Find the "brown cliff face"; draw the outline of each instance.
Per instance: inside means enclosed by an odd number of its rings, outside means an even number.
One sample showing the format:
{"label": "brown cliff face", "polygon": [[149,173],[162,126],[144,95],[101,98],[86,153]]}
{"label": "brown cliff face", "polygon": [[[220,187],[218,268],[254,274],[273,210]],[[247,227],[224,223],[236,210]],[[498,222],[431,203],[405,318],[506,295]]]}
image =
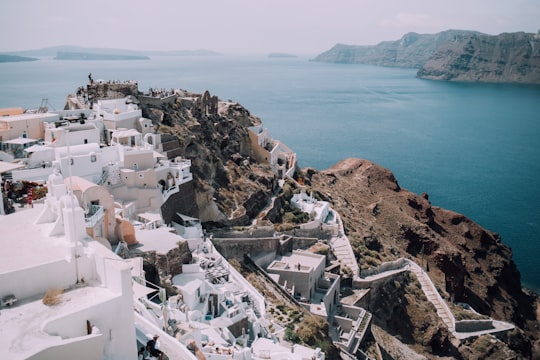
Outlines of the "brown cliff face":
{"label": "brown cliff face", "polygon": [[483,228],[460,214],[434,206],[430,203],[426,194],[419,196],[401,188],[390,171],[366,160],[356,159],[346,159],[323,171],[306,170],[307,180],[312,188],[320,193],[321,197],[329,200],[342,217],[346,231],[362,268],[364,268],[401,257],[409,257],[429,270],[429,274],[448,302],[454,301],[467,303],[484,315],[516,324],[520,329],[512,337],[521,339],[511,345],[516,352],[526,356],[530,355],[532,344],[539,336],[534,297],[522,291],[519,272],[511,258],[511,250],[502,243],[498,235]]}
{"label": "brown cliff face", "polygon": [[178,156],[190,159],[198,214],[191,214],[198,217],[202,222],[218,224],[222,226],[244,225],[257,215],[271,196],[276,183],[274,176],[268,165],[255,163],[247,128],[260,123],[260,119],[253,116],[239,104],[219,101],[217,97],[209,94],[195,94],[186,92],[184,99],[179,98],[174,103],[152,104],[143,104],[143,115],[153,120],[159,132],[172,135],[178,139]]}

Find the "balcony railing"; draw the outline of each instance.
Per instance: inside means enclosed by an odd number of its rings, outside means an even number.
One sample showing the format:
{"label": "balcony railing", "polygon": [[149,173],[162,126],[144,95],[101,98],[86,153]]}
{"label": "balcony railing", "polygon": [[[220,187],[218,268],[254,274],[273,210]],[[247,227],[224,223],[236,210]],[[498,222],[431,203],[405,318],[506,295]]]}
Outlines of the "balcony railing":
{"label": "balcony railing", "polygon": [[89,210],[87,214],[85,214],[85,221],[86,227],[94,227],[104,215],[104,207],[97,205],[90,205]]}

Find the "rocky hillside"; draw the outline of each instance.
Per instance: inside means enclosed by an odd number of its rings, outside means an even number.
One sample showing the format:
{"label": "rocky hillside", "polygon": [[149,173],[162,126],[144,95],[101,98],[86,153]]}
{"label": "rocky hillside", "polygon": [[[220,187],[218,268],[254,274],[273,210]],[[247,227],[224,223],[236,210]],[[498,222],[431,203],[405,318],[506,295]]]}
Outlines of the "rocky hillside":
{"label": "rocky hillside", "polygon": [[276,180],[268,165],[253,162],[253,154],[247,128],[260,123],[260,119],[252,115],[244,107],[234,102],[223,102],[208,93],[202,94],[194,94],[186,92],[182,98],[178,98],[174,103],[165,103],[157,105],[143,104],[143,115],[153,120],[159,132],[173,135],[179,139],[179,156],[191,160],[197,206],[199,211],[198,217],[202,222],[222,226],[245,225],[265,207],[277,184]]}
{"label": "rocky hillside", "polygon": [[415,68],[420,69],[417,76],[422,78],[440,80],[495,82],[540,83],[540,35],[520,32],[516,33],[505,33],[494,36],[471,31],[455,30],[449,30],[435,34],[426,34],[408,33],[399,40],[382,42],[372,46],[336,45],[331,49],[317,56],[314,61],[345,63],[357,63],[384,66]]}
{"label": "rocky hillside", "polygon": [[[391,172],[367,160],[347,159],[324,171],[304,170],[307,182],[320,198],[328,200],[341,215],[350,241],[359,260],[362,269],[401,257],[413,258],[418,264],[423,264],[447,301],[468,303],[481,314],[516,324],[519,328],[511,333],[507,342],[502,348],[518,356],[530,356],[539,337],[535,297],[521,289],[520,274],[511,258],[511,250],[502,243],[498,235],[483,228],[464,216],[432,205],[427,194],[420,196],[401,188]],[[441,333],[437,322],[414,322],[420,313],[425,313],[425,309],[409,297],[398,297],[394,299],[394,312],[406,317],[408,326],[397,326],[387,315],[375,316],[374,322],[391,334],[416,345],[425,344],[418,348],[421,353],[466,358],[474,351],[467,343],[458,346],[454,344],[448,333]],[[410,336],[421,332],[434,335],[429,338]],[[371,300],[377,302],[385,299]]]}

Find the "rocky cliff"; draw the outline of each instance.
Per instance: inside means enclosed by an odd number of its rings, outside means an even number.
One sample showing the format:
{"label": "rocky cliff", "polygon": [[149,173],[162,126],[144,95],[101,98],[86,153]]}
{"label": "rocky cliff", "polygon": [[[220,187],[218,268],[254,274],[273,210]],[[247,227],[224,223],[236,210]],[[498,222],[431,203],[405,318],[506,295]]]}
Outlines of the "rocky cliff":
{"label": "rocky cliff", "polygon": [[[427,194],[417,195],[401,188],[391,172],[367,160],[347,159],[324,171],[304,170],[306,182],[317,192],[319,197],[328,200],[343,218],[345,228],[361,267],[365,268],[402,257],[408,257],[423,265],[449,303],[468,303],[481,314],[516,324],[519,328],[511,333],[505,346],[501,347],[501,355],[507,352],[516,356],[531,356],[534,344],[539,338],[535,296],[522,290],[519,271],[512,260],[511,250],[502,243],[498,235],[482,227],[460,214],[431,205]],[[392,301],[391,312],[407,318],[406,326],[397,326],[387,313],[375,314],[374,322],[393,335],[416,347],[420,353],[466,358],[475,352],[471,343],[456,344],[447,332],[442,332],[438,322],[414,321],[426,315],[426,307],[420,300],[414,301],[411,297],[396,296]],[[385,299],[372,299],[375,305]],[[454,312],[460,314],[459,308],[455,308]],[[424,334],[431,334],[428,339]]]}
{"label": "rocky cliff", "polygon": [[422,78],[438,80],[529,83],[536,84],[540,83],[540,35],[520,32],[514,33],[505,33],[495,36],[472,31],[454,30],[449,30],[435,34],[426,34],[408,33],[399,40],[382,42],[376,45],[370,46],[336,45],[331,49],[317,56],[314,61],[345,63],[356,63],[398,67],[415,68],[419,69],[417,76]]}
{"label": "rocky cliff", "polygon": [[373,65],[382,66],[414,68],[421,68],[441,44],[463,37],[472,32],[459,30],[449,30],[435,34],[429,34],[407,33],[400,40],[392,41],[385,41],[375,45],[365,46],[337,44],[331,49],[322,53],[313,59],[313,61],[327,62],[369,64]]}
{"label": "rocky cliff", "polygon": [[481,34],[470,34],[455,41],[450,41],[442,43],[418,72],[417,76],[421,78],[439,80],[498,82],[508,82],[540,84],[540,35],[520,33],[506,33],[496,36]]}
{"label": "rocky cliff", "polygon": [[245,225],[263,209],[272,195],[277,183],[269,165],[255,162],[247,128],[262,122],[238,103],[221,101],[207,92],[202,94],[185,93],[173,103],[142,104],[144,116],[152,119],[159,132],[175,136],[178,140],[178,156],[191,160],[191,170],[193,177],[198,214],[189,214],[199,218],[201,222],[221,226]]}

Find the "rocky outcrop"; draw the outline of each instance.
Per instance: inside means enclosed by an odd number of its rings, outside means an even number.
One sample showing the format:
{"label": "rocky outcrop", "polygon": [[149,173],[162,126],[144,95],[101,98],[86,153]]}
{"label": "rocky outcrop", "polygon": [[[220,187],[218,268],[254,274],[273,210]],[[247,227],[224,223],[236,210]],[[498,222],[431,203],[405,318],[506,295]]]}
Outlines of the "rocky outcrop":
{"label": "rocky outcrop", "polygon": [[[362,269],[401,257],[407,257],[422,265],[448,303],[466,302],[481,313],[496,319],[513,323],[520,328],[511,335],[520,340],[505,347],[525,356],[530,356],[533,344],[538,338],[538,327],[535,297],[521,289],[520,274],[512,260],[511,250],[503,244],[498,235],[483,228],[464,216],[432,205],[427,194],[420,196],[403,189],[398,184],[391,172],[367,160],[347,159],[324,171],[304,170],[305,180],[312,189],[331,202],[333,208],[340,213],[349,239]],[[418,329],[403,328],[404,333],[400,333],[400,326],[385,329],[403,340]],[[465,350],[448,347],[454,357],[456,352],[463,354]],[[414,327],[420,325],[410,316],[408,324]],[[425,333],[437,334],[438,329],[424,329]],[[384,328],[385,324],[382,318],[377,323]],[[413,307],[407,307],[411,315],[415,311]],[[371,299],[375,304],[383,300]],[[430,349],[424,348],[425,353],[430,353]],[[438,354],[443,355],[444,349]]]}
{"label": "rocky outcrop", "polygon": [[474,33],[459,39],[441,44],[433,54],[418,72],[417,76],[421,78],[437,80],[497,82],[507,82],[540,84],[540,35],[520,33],[506,33],[496,36]]}
{"label": "rocky outcrop", "polygon": [[518,32],[514,33],[505,33],[495,36],[472,31],[450,30],[434,34],[426,34],[408,33],[399,40],[382,42],[377,45],[369,46],[336,45],[331,49],[317,56],[314,61],[345,63],[357,63],[396,67],[419,68],[417,76],[424,79],[478,82],[503,82],[540,84],[540,34]]}
{"label": "rocky outcrop", "polygon": [[277,185],[277,181],[268,164],[258,163],[254,160],[253,151],[247,128],[261,123],[260,119],[252,115],[238,103],[220,101],[217,96],[211,96],[209,92],[198,94],[186,92],[172,103],[167,102],[157,105],[142,102],[143,116],[151,119],[161,133],[174,136],[178,141],[176,147],[177,155],[191,160],[191,171],[193,175],[194,196],[189,199],[195,206],[186,203],[186,211],[208,225],[227,226],[244,225],[250,222],[267,204]]}

